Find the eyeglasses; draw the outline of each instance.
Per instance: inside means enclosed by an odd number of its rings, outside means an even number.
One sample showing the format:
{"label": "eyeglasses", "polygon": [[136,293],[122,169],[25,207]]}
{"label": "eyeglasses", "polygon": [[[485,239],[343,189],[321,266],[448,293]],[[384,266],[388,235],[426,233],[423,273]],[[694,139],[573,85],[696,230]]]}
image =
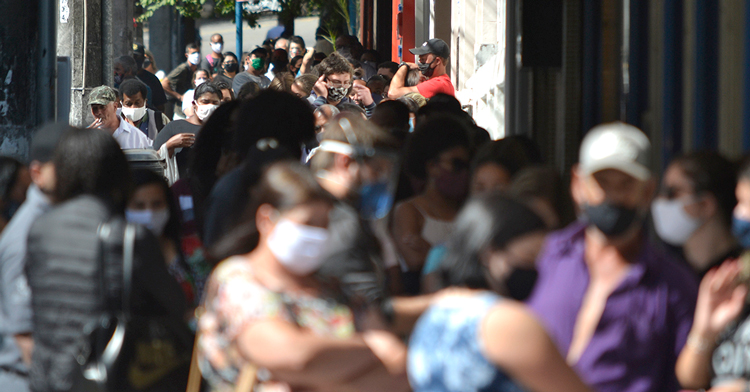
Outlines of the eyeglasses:
{"label": "eyeglasses", "polygon": [[347,88],[351,87],[351,83],[349,82],[341,83],[343,82],[333,80],[329,80],[328,82],[331,86],[335,88],[339,88],[344,87],[342,88]]}

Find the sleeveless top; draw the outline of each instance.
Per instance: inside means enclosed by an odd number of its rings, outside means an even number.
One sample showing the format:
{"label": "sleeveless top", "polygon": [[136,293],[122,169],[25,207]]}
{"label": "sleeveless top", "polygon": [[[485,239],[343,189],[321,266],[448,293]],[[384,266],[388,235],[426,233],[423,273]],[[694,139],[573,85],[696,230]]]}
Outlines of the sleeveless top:
{"label": "sleeveless top", "polygon": [[506,374],[487,359],[478,333],[480,324],[491,308],[503,299],[492,292],[484,292],[468,298],[464,297],[447,298],[431,306],[419,320],[411,336],[408,354],[408,378],[415,392],[479,392],[484,391],[520,392],[524,390],[510,379]]}
{"label": "sleeveless top", "polygon": [[415,208],[420,212],[424,219],[424,224],[421,233],[422,238],[427,241],[430,245],[434,246],[439,244],[445,242],[453,230],[453,222],[436,219],[427,214],[422,208],[414,204]]}

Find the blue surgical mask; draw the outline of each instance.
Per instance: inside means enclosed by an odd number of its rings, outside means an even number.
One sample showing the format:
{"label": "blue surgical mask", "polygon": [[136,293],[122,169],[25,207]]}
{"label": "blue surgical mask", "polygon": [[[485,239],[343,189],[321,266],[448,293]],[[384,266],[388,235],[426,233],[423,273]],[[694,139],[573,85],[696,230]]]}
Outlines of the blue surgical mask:
{"label": "blue surgical mask", "polygon": [[363,219],[370,220],[375,220],[383,218],[390,212],[394,199],[393,195],[389,188],[389,181],[381,181],[377,182],[367,183],[361,186],[360,190],[359,211]]}
{"label": "blue surgical mask", "polygon": [[746,249],[750,249],[750,221],[746,220],[733,216],[732,223],[732,232],[742,247]]}
{"label": "blue surgical mask", "polygon": [[413,133],[414,129],[414,118],[410,118],[409,121],[409,127],[410,125],[409,133]]}

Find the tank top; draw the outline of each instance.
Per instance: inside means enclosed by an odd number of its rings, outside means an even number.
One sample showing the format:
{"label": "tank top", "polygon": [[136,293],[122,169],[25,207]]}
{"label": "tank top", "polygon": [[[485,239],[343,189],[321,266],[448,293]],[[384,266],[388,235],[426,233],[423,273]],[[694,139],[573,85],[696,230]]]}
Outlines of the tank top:
{"label": "tank top", "polygon": [[424,219],[424,224],[421,233],[422,238],[432,246],[434,246],[445,242],[453,230],[453,222],[451,221],[440,220],[430,216],[420,207],[414,204],[415,208],[420,212]]}

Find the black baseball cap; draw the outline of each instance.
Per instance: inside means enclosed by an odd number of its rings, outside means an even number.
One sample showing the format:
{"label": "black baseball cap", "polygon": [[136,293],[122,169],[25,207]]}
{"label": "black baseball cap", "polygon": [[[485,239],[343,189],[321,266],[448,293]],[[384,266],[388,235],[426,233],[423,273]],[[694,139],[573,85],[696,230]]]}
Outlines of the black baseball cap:
{"label": "black baseball cap", "polygon": [[51,160],[58,142],[63,134],[73,127],[65,123],[48,123],[36,131],[32,138],[30,149],[30,160],[45,163]]}
{"label": "black baseball cap", "polygon": [[410,49],[409,52],[415,55],[422,55],[432,53],[440,57],[444,58],[448,58],[450,54],[450,50],[448,46],[445,41],[437,38],[433,38],[423,43],[421,47]]}

